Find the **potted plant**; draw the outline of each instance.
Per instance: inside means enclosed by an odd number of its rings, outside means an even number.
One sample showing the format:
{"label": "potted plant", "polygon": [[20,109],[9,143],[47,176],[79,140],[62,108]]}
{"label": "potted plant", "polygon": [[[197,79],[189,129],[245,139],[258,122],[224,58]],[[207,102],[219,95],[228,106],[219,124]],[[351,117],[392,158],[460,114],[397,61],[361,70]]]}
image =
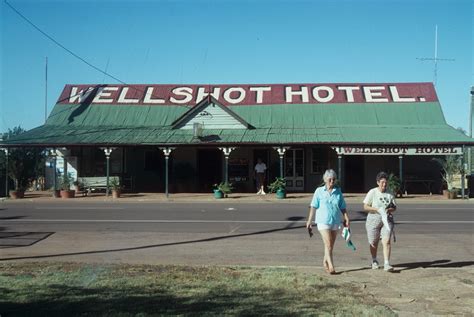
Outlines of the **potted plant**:
{"label": "potted plant", "polygon": [[442,170],[441,174],[447,188],[447,192],[443,191],[443,193],[448,199],[453,199],[457,197],[457,191],[454,187],[455,181],[455,175],[462,173],[462,163],[461,156],[452,155],[448,155],[443,158],[434,158],[432,159],[440,165]]}
{"label": "potted plant", "polygon": [[60,193],[61,198],[65,199],[68,198],[74,198],[75,196],[75,191],[70,189],[72,181],[70,176],[66,173],[62,176],[61,180],[60,187],[61,188]]}
{"label": "potted plant", "polygon": [[76,195],[80,193],[78,192],[80,192],[82,187],[83,187],[83,185],[80,181],[76,180],[74,181],[73,182],[74,188]]}
{"label": "potted plant", "polygon": [[400,191],[401,187],[401,183],[400,180],[395,174],[391,173],[390,173],[387,180],[387,186],[388,190],[392,192],[395,196],[402,196]]}
{"label": "potted plant", "polygon": [[270,183],[268,186],[269,191],[272,193],[276,193],[276,197],[279,199],[283,199],[286,198],[286,182],[285,178],[280,177],[276,177],[274,182]]}
{"label": "potted plant", "polygon": [[9,190],[9,195],[11,199],[19,199],[24,198],[24,194],[25,190],[24,188],[19,186],[14,186],[17,187],[13,190]]}
{"label": "potted plant", "polygon": [[231,183],[226,182],[222,182],[218,184],[215,184],[214,187],[214,197],[217,199],[223,198],[224,197],[228,197],[228,193],[229,194],[232,192],[233,188]]}
{"label": "potted plant", "polygon": [[109,181],[109,185],[112,189],[112,196],[114,199],[119,198],[120,198],[121,192],[121,187],[120,182],[118,177],[112,177]]}

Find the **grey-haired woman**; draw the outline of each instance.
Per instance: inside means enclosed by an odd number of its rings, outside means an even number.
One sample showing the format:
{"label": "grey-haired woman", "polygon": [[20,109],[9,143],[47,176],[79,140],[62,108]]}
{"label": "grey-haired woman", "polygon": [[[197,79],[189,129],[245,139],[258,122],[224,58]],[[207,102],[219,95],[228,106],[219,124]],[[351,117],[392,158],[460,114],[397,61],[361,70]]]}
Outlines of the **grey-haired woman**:
{"label": "grey-haired woman", "polygon": [[325,185],[321,186],[316,189],[311,202],[306,227],[312,230],[312,220],[315,215],[315,222],[323,240],[325,248],[323,266],[327,273],[336,274],[333,261],[333,250],[335,241],[343,220],[348,227],[349,225],[349,218],[346,209],[346,204],[341,190],[335,186],[337,177],[335,171],[330,169],[325,171],[323,178]]}

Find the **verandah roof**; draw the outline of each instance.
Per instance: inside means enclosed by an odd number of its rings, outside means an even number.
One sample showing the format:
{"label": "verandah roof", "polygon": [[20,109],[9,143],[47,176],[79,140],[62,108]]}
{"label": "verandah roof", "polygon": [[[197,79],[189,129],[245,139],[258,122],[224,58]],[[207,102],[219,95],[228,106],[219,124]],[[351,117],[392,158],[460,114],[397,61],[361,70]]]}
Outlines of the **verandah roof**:
{"label": "verandah roof", "polygon": [[243,105],[227,107],[255,128],[251,129],[204,129],[203,138],[194,138],[192,130],[173,129],[172,123],[191,108],[173,105],[139,105],[57,104],[44,125],[2,143],[10,146],[21,145],[44,146],[105,145],[165,145],[226,144],[302,144],[319,143],[335,145],[362,144],[384,145],[391,144],[405,144],[474,145],[474,140],[466,136],[446,123],[439,102],[400,103],[304,104]]}

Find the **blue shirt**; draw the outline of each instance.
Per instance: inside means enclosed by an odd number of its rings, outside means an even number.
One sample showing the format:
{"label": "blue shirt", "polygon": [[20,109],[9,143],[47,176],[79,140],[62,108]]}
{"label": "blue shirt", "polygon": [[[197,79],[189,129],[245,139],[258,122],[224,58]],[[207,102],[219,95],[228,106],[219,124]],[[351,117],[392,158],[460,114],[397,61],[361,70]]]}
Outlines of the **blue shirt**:
{"label": "blue shirt", "polygon": [[319,224],[336,225],[342,223],[342,210],[346,208],[346,204],[343,195],[341,191],[338,187],[334,187],[330,194],[325,185],[316,189],[311,202],[311,207],[317,209],[315,218],[315,222]]}

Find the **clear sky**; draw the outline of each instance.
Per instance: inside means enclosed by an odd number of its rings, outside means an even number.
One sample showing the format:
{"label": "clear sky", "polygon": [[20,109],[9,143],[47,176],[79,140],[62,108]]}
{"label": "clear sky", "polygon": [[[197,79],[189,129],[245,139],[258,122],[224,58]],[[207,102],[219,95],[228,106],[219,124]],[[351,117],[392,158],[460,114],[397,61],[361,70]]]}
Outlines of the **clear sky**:
{"label": "clear sky", "polygon": [[[77,1],[9,0],[8,2],[47,34],[87,61],[127,83],[166,84],[349,83],[432,82],[434,78],[434,63],[415,59],[434,56],[435,28],[438,24],[438,58],[455,59],[438,63],[437,92],[448,124],[469,131],[470,88],[473,84],[473,5],[471,0],[327,1],[246,1],[234,0],[210,1],[192,0],[170,1]],[[91,68],[59,47],[18,16],[4,1],[0,0],[1,23],[0,133],[19,125],[28,130],[44,123],[45,87],[45,57],[48,57],[48,115],[66,84],[118,83],[116,81]]]}

